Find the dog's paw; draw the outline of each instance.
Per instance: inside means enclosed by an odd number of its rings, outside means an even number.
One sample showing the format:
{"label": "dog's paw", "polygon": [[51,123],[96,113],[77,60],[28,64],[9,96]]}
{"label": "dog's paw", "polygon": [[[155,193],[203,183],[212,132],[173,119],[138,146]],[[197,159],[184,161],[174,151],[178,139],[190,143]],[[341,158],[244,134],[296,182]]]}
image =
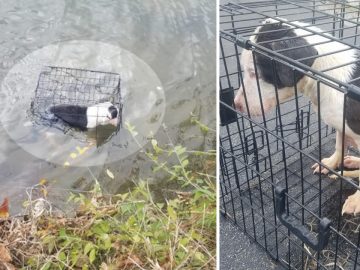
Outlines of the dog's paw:
{"label": "dog's paw", "polygon": [[345,156],[344,159],[344,167],[353,169],[357,169],[360,168],[360,159],[359,157],[349,156]]}
{"label": "dog's paw", "polygon": [[[317,163],[316,163],[312,165],[311,169],[313,169],[313,174],[319,173],[320,169],[320,165]],[[328,173],[328,169],[327,169],[323,167],[322,168],[321,172],[322,174],[326,174]]]}
{"label": "dog's paw", "polygon": [[[342,177],[345,178],[350,179],[355,178],[359,178],[360,174],[360,170],[352,170],[348,171],[343,171],[343,173]],[[339,178],[339,176],[335,174],[331,174],[330,176],[329,174],[329,178],[335,180]],[[338,174],[341,175],[341,171],[337,171]]]}
{"label": "dog's paw", "polygon": [[[321,162],[322,163],[328,167],[332,169],[334,169],[338,167],[338,165],[339,161],[335,157],[333,154],[331,157],[322,159]],[[315,163],[311,168],[314,170],[313,173],[320,173],[320,165],[317,163]],[[321,166],[321,174],[326,174],[330,171],[328,169],[323,166]]]}
{"label": "dog's paw", "polygon": [[360,211],[360,191],[356,191],[355,193],[347,198],[343,206],[342,211],[342,215],[345,214],[357,215]]}

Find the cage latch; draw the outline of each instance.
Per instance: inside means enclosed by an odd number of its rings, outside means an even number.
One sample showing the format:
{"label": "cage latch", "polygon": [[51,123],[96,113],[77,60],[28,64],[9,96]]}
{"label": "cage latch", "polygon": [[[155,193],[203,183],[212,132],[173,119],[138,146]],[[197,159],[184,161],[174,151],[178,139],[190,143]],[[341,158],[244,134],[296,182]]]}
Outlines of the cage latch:
{"label": "cage latch", "polygon": [[247,49],[248,51],[251,48],[250,41],[251,40],[247,39],[240,35],[237,35],[236,38],[236,44],[243,48]]}
{"label": "cage latch", "polygon": [[354,85],[349,85],[348,90],[348,95],[349,97],[358,101],[360,101],[360,88]]}
{"label": "cage latch", "polygon": [[307,229],[299,220],[292,216],[287,215],[285,209],[285,193],[286,189],[278,186],[275,189],[276,214],[281,223],[286,227],[295,235],[302,241],[313,249],[319,252],[325,248],[328,243],[329,238],[330,234],[330,229],[331,221],[327,218],[322,218],[319,223],[318,228],[318,234],[317,239],[314,233]]}

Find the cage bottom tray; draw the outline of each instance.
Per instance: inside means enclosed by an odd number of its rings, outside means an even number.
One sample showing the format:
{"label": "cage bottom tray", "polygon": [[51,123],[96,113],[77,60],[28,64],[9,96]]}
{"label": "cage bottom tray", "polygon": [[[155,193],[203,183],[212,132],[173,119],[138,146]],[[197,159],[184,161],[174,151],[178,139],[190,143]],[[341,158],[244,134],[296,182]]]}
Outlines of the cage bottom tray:
{"label": "cage bottom tray", "polygon": [[[220,200],[222,204],[222,212],[234,222],[269,253],[273,258],[278,260],[287,267],[298,269],[312,269],[313,265],[317,265],[316,260],[318,260],[320,269],[333,269],[336,251],[337,249],[337,264],[344,269],[353,269],[355,263],[360,266],[360,262],[355,262],[357,256],[356,247],[358,240],[358,224],[360,224],[360,217],[345,216],[339,217],[339,210],[347,197],[356,191],[347,181],[343,181],[343,190],[340,202],[340,180],[330,179],[328,175],[314,175],[311,167],[314,162],[308,157],[302,155],[302,159],[297,158],[288,163],[286,167],[273,172],[273,177],[267,175],[265,178],[257,177],[247,180],[241,175],[239,189],[236,184],[234,177],[222,183],[223,189],[223,196]],[[303,222],[310,231],[316,233],[318,220],[315,216],[327,217],[332,220],[334,228],[341,228],[337,232],[332,232],[327,246],[318,256],[315,252],[303,246],[301,241],[291,234],[275,217],[272,180],[277,185],[288,186],[288,193],[297,203],[289,199],[289,214]],[[323,158],[329,156],[334,152],[335,139],[330,139],[323,144],[321,150]],[[319,157],[319,149],[315,148],[309,153],[315,157]],[[304,207],[311,211],[314,215],[304,210]]]}

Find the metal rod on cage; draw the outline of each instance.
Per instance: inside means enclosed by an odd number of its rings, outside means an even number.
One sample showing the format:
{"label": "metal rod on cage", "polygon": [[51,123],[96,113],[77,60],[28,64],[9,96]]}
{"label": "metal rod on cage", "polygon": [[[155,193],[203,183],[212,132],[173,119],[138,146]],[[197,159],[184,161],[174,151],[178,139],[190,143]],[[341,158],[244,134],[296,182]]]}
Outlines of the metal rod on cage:
{"label": "metal rod on cage", "polygon": [[[268,17],[280,22],[284,23],[297,28],[302,29],[308,32],[327,38],[332,39],[335,41],[337,40],[335,38],[325,34],[317,32],[309,28],[295,24],[295,23],[287,21],[281,18],[272,16],[267,16]],[[242,5],[236,4],[231,4],[236,7],[245,9],[254,13],[265,16],[266,15],[256,10]],[[281,0],[287,3],[295,5],[301,8],[301,7],[304,8],[308,9],[310,8],[304,7],[303,7],[292,2],[287,0]],[[353,44],[349,43],[343,41],[344,44],[349,46],[351,47],[355,47]],[[329,14],[319,11],[317,11],[326,15],[330,15]],[[352,23],[354,23],[355,22],[344,19],[346,21]]]}
{"label": "metal rod on cage", "polygon": [[336,4],[333,5],[333,10],[332,25],[332,35],[335,36],[336,27],[336,23],[338,19],[336,13]]}
{"label": "metal rod on cage", "polygon": [[[234,174],[235,182],[236,186],[239,192],[240,192],[240,186],[239,179],[237,173]],[[233,168],[234,171],[237,172],[237,168],[235,159],[232,155],[231,160]],[[235,217],[236,215],[234,203],[234,201],[232,198],[231,200],[232,205],[234,216]],[[229,184],[231,196],[232,197],[232,193],[231,182],[229,176],[228,177],[227,175]],[[229,139],[230,149],[234,149],[233,148],[231,137]],[[226,130],[229,135],[229,125],[226,125]],[[236,221],[236,218],[235,219]]]}
{"label": "metal rod on cage", "polygon": [[[242,75],[243,74],[240,74],[241,84],[241,86],[243,90],[245,100],[245,104],[247,112],[249,116],[251,115],[250,112],[249,105],[247,99],[246,90]],[[256,231],[254,213],[252,209],[251,214],[253,227],[254,237],[256,240]],[[249,180],[247,177],[248,192],[249,194],[250,203],[253,204],[252,195]],[[250,123],[250,128],[252,132],[251,133],[253,137],[253,141],[256,142],[255,133],[253,127],[252,121],[249,119],[248,119]],[[240,61],[239,58],[238,60]]]}
{"label": "metal rod on cage", "polygon": [[[256,232],[255,227],[254,214],[252,210],[252,220],[254,231],[254,236],[256,239]],[[239,72],[240,82],[242,87],[243,87],[245,93],[245,88],[241,72]],[[247,180],[249,193],[250,202],[252,203],[252,196],[251,194],[249,182]],[[252,134],[254,134],[253,126],[251,122],[250,123],[250,127],[252,131]],[[246,168],[245,172],[247,176],[247,179],[249,179],[248,176],[248,172]],[[244,157],[244,161],[247,161],[247,157],[245,155]],[[246,99],[246,104],[248,111],[249,109]],[[237,56],[238,66],[239,64],[238,54]],[[240,196],[241,195],[241,191],[239,187]],[[243,123],[243,119],[242,117],[242,121]],[[255,138],[253,138],[254,140],[255,142]],[[246,98],[246,93],[245,96]],[[238,127],[239,129],[239,126]],[[244,128],[243,129],[244,131]],[[245,133],[244,134],[245,136]]]}
{"label": "metal rod on cage", "polygon": [[[324,84],[329,86],[342,92],[345,90],[339,86],[342,86],[355,93],[356,94],[360,94],[360,88],[356,86],[348,84],[331,77],[325,73],[318,71],[295,60],[278,53],[266,48],[252,43],[251,41],[247,40],[245,45],[254,49],[258,53],[262,53],[265,55],[269,53],[276,57],[277,62],[286,64],[290,63],[296,68],[303,72],[306,70],[308,71],[308,76],[316,80],[320,81]],[[224,36],[232,36],[233,39],[237,40],[237,37],[232,35],[233,34],[221,32]],[[311,73],[317,74],[324,78],[314,76]],[[332,83],[336,83],[337,85],[333,84]]]}
{"label": "metal rod on cage", "polygon": [[[300,164],[301,172],[300,170],[301,184],[301,204],[303,205],[305,204],[304,193],[304,183],[303,160],[301,152],[300,154]],[[299,120],[299,106],[298,91],[296,81],[296,70],[293,70],[294,92],[295,90],[295,104],[297,117]],[[303,225],[305,224],[305,220],[304,218],[305,212],[304,208],[301,208],[301,224]],[[299,132],[298,142],[299,146],[299,149],[303,150],[302,149],[302,136],[300,136],[301,133]],[[305,244],[303,242],[302,255],[302,264],[304,261],[304,246]],[[302,268],[304,268],[304,265],[302,265]]]}
{"label": "metal rod on cage", "polygon": [[[230,21],[220,22],[220,24],[228,24],[232,22],[236,23],[239,22],[249,22],[254,21],[259,22],[257,21],[262,20],[265,18],[262,16],[260,17],[248,19],[241,19]],[[252,29],[254,30],[257,26],[261,26],[259,25],[254,25],[256,26],[240,27],[236,27],[236,29],[243,29],[245,33],[246,32],[250,31]],[[292,17],[299,14],[298,8],[294,8],[298,11],[293,13],[287,13],[281,15],[284,17]],[[333,17],[329,16],[322,15],[314,18],[320,21],[321,20],[325,20],[330,18],[333,19]],[[316,23],[310,25],[315,26],[328,25],[328,22],[320,22]],[[311,20],[311,16],[309,19],[309,17],[301,20],[301,21],[306,22],[312,21]],[[358,17],[356,15],[355,17],[349,18],[349,20],[354,20]],[[301,14],[304,15],[312,12],[305,12]],[[233,29],[225,28],[227,29],[222,29],[228,31],[232,30]],[[299,20],[290,20],[290,22],[296,22]],[[349,28],[353,28],[355,26],[348,26]],[[227,16],[236,16],[232,14]],[[355,24],[355,21],[353,24],[357,25],[357,21]],[[327,32],[331,32],[333,31],[329,31]],[[333,29],[333,30],[337,31],[334,29]],[[240,15],[239,13],[238,16]]]}
{"label": "metal rod on cage", "polygon": [[[297,148],[291,143],[287,141],[280,136],[277,135],[273,133],[273,131],[266,128],[260,123],[255,120],[250,118],[244,114],[237,112],[242,117],[250,122],[254,125],[261,128],[265,132],[267,132],[277,139],[286,144],[291,148],[297,151],[302,153],[305,156],[310,159],[314,162],[319,163],[318,158],[317,158],[310,154],[304,151]],[[331,171],[334,175],[340,176],[338,173],[324,164],[322,166],[327,169]],[[357,185],[356,185],[351,181],[345,179],[348,183],[350,185],[353,187],[357,188],[359,186]],[[227,107],[231,109],[232,107],[229,106],[225,103],[221,102],[222,106]],[[231,153],[228,154],[232,155]]]}
{"label": "metal rod on cage", "polygon": [[[322,8],[326,5],[323,4],[319,4],[321,5],[316,5],[315,8],[320,7],[322,12],[326,12],[326,13],[321,16],[316,16],[313,13],[314,10],[312,9],[308,12],[302,11],[301,14],[313,14],[310,18],[306,18],[309,20],[313,18],[316,20],[319,19],[324,19],[330,17],[328,16],[328,12],[331,11],[335,12],[336,8],[335,7],[329,8]],[[299,14],[299,7],[285,7],[287,8],[269,9],[268,9],[263,12],[267,12],[272,13],[277,11],[281,11],[282,12],[282,16],[297,15]],[[235,16],[244,15],[248,15],[252,14],[251,12],[240,14],[236,14],[232,13],[232,9],[227,7],[223,5],[220,5],[220,11],[222,11],[230,13],[230,15],[229,14],[219,16],[222,18],[227,17],[231,15]],[[348,12],[344,12],[334,13],[332,17],[336,16],[336,14],[340,14],[343,13],[348,15],[357,12],[355,11],[346,11]],[[252,20],[258,20],[264,18],[262,17],[258,18],[247,19],[247,21]],[[291,11],[294,10],[298,12],[292,13],[284,13],[287,11]],[[222,23],[228,23],[228,21],[223,21],[222,19]],[[320,10],[319,8],[316,12]],[[264,16],[266,16],[265,13]],[[276,16],[278,16],[277,13]]]}
{"label": "metal rod on cage", "polygon": [[[295,60],[302,62],[300,61],[304,61],[310,59],[315,59],[326,56],[331,55],[342,52],[352,50],[352,48],[345,48],[343,49],[334,51],[326,53],[320,54],[313,56],[305,57],[297,59]],[[320,72],[323,72],[321,69]],[[332,69],[331,67],[330,70]]]}
{"label": "metal rod on cage", "polygon": [[[288,194],[287,195],[288,199],[289,199],[294,203],[299,206],[304,208],[304,210],[317,219],[320,220],[320,219],[311,209],[310,211],[309,207],[305,205],[310,205],[306,203],[303,206],[302,204],[298,202],[296,198]],[[360,249],[357,246],[344,236],[340,234],[341,235],[338,235],[340,238],[353,248],[355,248]],[[258,209],[258,206],[253,204],[249,204],[244,201],[244,203],[248,205],[248,207],[253,209],[254,210]],[[336,233],[337,232],[335,228],[334,227],[330,227],[330,230],[334,233]],[[272,185],[271,181],[264,179],[271,185]],[[238,161],[242,163],[242,161],[237,159],[238,158],[234,156]],[[262,217],[269,222],[270,221],[266,219],[266,216]],[[245,166],[249,166],[248,164],[244,164]],[[259,213],[257,214],[261,216],[261,214]],[[232,155],[232,153],[228,153],[231,155]],[[280,231],[279,231],[280,233],[282,232]],[[276,186],[271,186],[274,187]]]}
{"label": "metal rod on cage", "polygon": [[[219,153],[220,155],[219,162],[220,160],[220,168],[223,176],[225,175],[229,175],[228,174],[227,170],[225,173],[224,169],[225,171],[225,166],[227,166],[226,161],[224,161],[224,154],[222,150],[222,140],[220,139]],[[228,195],[228,193],[226,185],[224,185],[225,193],[225,195]],[[223,192],[222,193],[223,195]]]}
{"label": "metal rod on cage", "polygon": [[[307,104],[300,106],[299,105],[299,109],[303,109],[302,110],[306,109],[307,112],[310,112],[311,103],[307,103]],[[276,115],[273,117],[269,117],[267,118],[267,122],[274,121],[278,121],[277,118],[277,110],[275,110]],[[306,120],[306,126],[303,128],[309,128],[310,122],[310,117],[307,117]],[[291,111],[283,113],[283,116],[286,116],[291,115],[292,112]],[[294,132],[288,134],[291,135],[296,133],[299,131],[294,130]],[[246,130],[245,129],[244,124],[243,127],[242,131]],[[290,100],[286,102],[293,101],[294,100]],[[278,129],[274,130],[277,132],[278,132]],[[310,115],[315,114],[315,112],[314,112]],[[277,122],[276,125],[277,126],[278,126]],[[246,137],[245,135],[244,133],[244,137]],[[328,126],[324,127],[327,128],[327,127]],[[236,133],[235,131],[234,134]],[[284,103],[286,103],[285,101]],[[291,130],[293,130],[292,128]]]}
{"label": "metal rod on cage", "polygon": [[[346,103],[347,93],[344,94],[343,111],[342,127],[341,142],[342,146],[341,153],[341,163],[340,190],[339,207],[337,221],[337,230],[340,231],[341,222],[342,218],[342,205],[343,185],[344,162],[345,150],[345,138],[346,120],[345,122],[346,116]],[[336,269],[338,257],[338,256],[339,234],[336,234],[336,249],[335,254],[334,269]]]}
{"label": "metal rod on cage", "polygon": [[[247,99],[245,86],[242,72],[239,72],[238,74],[238,78],[239,86],[242,87],[244,94],[247,110],[247,111],[250,116],[249,112],[249,108],[247,103]],[[243,138],[240,134],[240,141],[244,147],[244,141],[246,137],[244,123],[244,119],[243,117],[241,118],[242,124],[242,129],[240,129],[238,122],[238,129],[242,131],[243,133]],[[237,54],[236,57],[237,66],[238,68],[241,67],[240,59],[239,57],[237,45],[235,43],[235,50]],[[255,134],[252,123],[250,121],[250,127],[252,134]],[[247,157],[244,153],[244,158],[245,162],[249,162]],[[248,180],[249,178],[248,171],[246,169],[246,176]],[[255,137],[253,137],[253,138],[255,142]]]}
{"label": "metal rod on cage", "polygon": [[[359,250],[357,247],[354,261],[354,270],[356,270],[358,263],[357,265],[358,258]],[[358,248],[360,245],[360,232],[358,229],[357,235],[358,233],[357,246]]]}
{"label": "metal rod on cage", "polygon": [[341,39],[343,37],[344,29],[343,30],[344,26],[345,12],[344,2],[343,4],[342,2],[342,5],[340,15],[342,19],[340,21],[340,27],[341,31],[339,33],[339,38]]}
{"label": "metal rod on cage", "polygon": [[[265,115],[262,98],[261,92],[257,67],[255,64],[256,63],[255,54],[256,53],[252,53],[252,56],[254,65],[254,69],[256,80],[260,102],[261,109],[263,122],[264,127],[267,128],[267,121]],[[269,133],[265,132],[267,147],[269,159],[270,167],[270,174],[271,182],[274,183],[272,167],[272,163],[270,147],[269,141],[268,134]],[[260,193],[260,199],[263,206],[263,194],[262,187],[260,179],[260,177],[258,177]],[[266,231],[266,225],[265,220],[263,220],[264,228],[264,233],[265,249],[268,250],[267,244]],[[277,245],[277,229],[275,233],[276,237],[276,247]],[[262,205],[261,210],[264,215],[264,208]],[[275,224],[277,224],[276,218],[274,215],[275,219]]]}
{"label": "metal rod on cage", "polygon": [[[228,87],[230,87],[231,83],[230,84],[230,79],[228,75],[228,71],[227,64],[225,58],[223,58],[223,62],[226,74],[227,74]],[[225,55],[223,46],[222,42],[222,38],[220,38],[220,46],[222,55]]]}
{"label": "metal rod on cage", "polygon": [[[287,0],[282,0],[283,2],[294,5],[298,7],[303,8],[309,10],[311,10],[311,8],[303,6],[300,5],[291,1]],[[326,15],[327,15],[329,14],[320,10],[316,10],[316,12]],[[344,18],[344,21],[351,23],[355,23],[352,21]],[[332,15],[330,15],[336,18],[338,16]]]}
{"label": "metal rod on cage", "polygon": [[[333,8],[322,8],[325,6],[331,4],[327,4],[321,3],[321,4],[313,6],[313,8],[306,8],[310,11],[307,13],[313,14],[313,12],[323,11],[324,12],[328,11],[332,11],[335,9]],[[250,11],[249,13],[237,14],[233,13],[233,8],[230,7],[234,5],[233,3],[229,3],[225,5],[220,5],[220,11],[222,11],[227,12],[232,15],[250,15],[251,13]],[[278,16],[276,13],[278,11],[282,11],[280,12],[286,11],[297,10],[300,8],[297,6],[293,7],[291,7],[268,9],[264,10],[263,12],[273,13],[275,12],[276,16]],[[354,13],[354,11],[350,11],[345,14],[349,14]],[[230,15],[223,15],[220,17],[225,17]],[[298,16],[299,12],[295,13],[293,13],[293,15],[297,14]],[[282,14],[282,16],[287,15],[289,14],[284,13],[286,14]],[[305,8],[305,6],[301,6],[299,7]],[[321,10],[315,8],[320,8],[321,6]],[[269,5],[265,6],[269,8]],[[300,13],[304,15],[304,12]],[[266,13],[262,15],[266,16]],[[327,13],[323,15],[328,15]],[[316,16],[315,19],[317,18]]]}
{"label": "metal rod on cage", "polygon": [[[351,35],[343,36],[340,41],[340,39],[332,39],[336,37],[332,36],[328,36],[328,41],[314,43],[311,45],[305,45],[294,47],[287,49],[283,49],[283,51],[291,50],[295,48],[301,48],[310,46],[314,45],[318,45],[334,42],[344,43],[344,41],[342,40],[354,38],[360,35],[360,34],[353,34],[355,35]],[[273,39],[272,42],[279,41],[291,40],[300,38],[301,37],[305,37],[314,36],[317,34],[308,34],[304,35],[301,35],[292,37],[288,37],[280,39]],[[346,45],[354,49],[357,49],[356,45],[349,46],[346,42],[345,46]],[[269,41],[259,42],[257,44],[261,45],[262,44],[267,44],[268,42]],[[249,37],[252,36],[251,33],[250,35],[246,35],[246,37],[249,36]],[[331,31],[325,31],[322,33],[326,33]]]}
{"label": "metal rod on cage", "polygon": [[[336,69],[342,67],[347,66],[349,65],[358,63],[360,60],[359,58],[358,60],[356,60],[342,64],[337,65],[330,68],[320,70],[322,71],[320,72],[325,72]],[[350,83],[348,82],[352,83],[354,81],[358,80],[358,78],[354,78],[356,79],[353,79],[347,82]]]}
{"label": "metal rod on cage", "polygon": [[220,189],[221,195],[220,199],[221,198],[223,202],[221,206],[220,205],[220,209],[222,208],[224,213],[223,214],[223,215],[227,215],[227,211],[226,207],[225,196],[227,195],[227,191],[224,195],[223,186],[223,185],[224,184],[220,183]]}
{"label": "metal rod on cage", "polygon": [[[310,113],[307,121],[307,127],[308,125],[307,132],[307,140],[306,138],[307,147],[309,146],[309,142],[311,138],[310,131],[310,119],[311,115]],[[309,100],[308,105],[308,111],[310,112],[311,107],[311,103]]]}
{"label": "metal rod on cage", "polygon": [[[239,123],[240,122],[236,121],[237,127],[239,132],[238,133],[240,138],[240,142],[242,146],[242,149],[244,149],[244,140],[241,134],[240,129]],[[245,163],[249,163],[247,156],[243,150],[242,152],[243,158]],[[241,203],[241,207],[242,215],[245,216],[243,206],[243,202],[241,199],[240,205]],[[247,168],[245,169],[246,179],[249,179],[249,174]],[[241,198],[241,186],[239,182],[238,189],[239,195]],[[245,232],[246,230],[246,226],[245,219],[243,219],[243,224]],[[237,175],[237,171],[235,171],[236,176],[235,176],[238,180]],[[245,135],[245,130],[244,132],[244,137]]]}
{"label": "metal rod on cage", "polygon": [[[234,199],[231,186],[231,182],[229,176],[226,176],[228,182],[230,194],[231,202],[231,204],[233,212],[233,216],[235,224],[237,223],[236,216],[235,212]],[[226,204],[223,205],[226,207]],[[221,141],[220,142],[221,144]]]}
{"label": "metal rod on cage", "polygon": [[[267,149],[268,151],[269,160],[270,172],[270,179],[273,186],[275,186],[275,183],[273,169],[272,155],[270,149],[270,147],[269,136],[267,132],[265,132]],[[278,244],[278,235],[277,224],[276,211],[275,207],[273,207],[274,215],[275,233],[275,241],[276,255],[276,259],[280,258],[279,257]],[[273,206],[275,206],[275,193],[273,188],[272,187],[271,192],[272,192]],[[265,128],[266,126],[267,128],[265,118],[264,116],[263,120],[265,124]]]}
{"label": "metal rod on cage", "polygon": [[[319,151],[318,149],[319,157],[319,161],[323,160],[322,159],[322,155],[321,146],[322,148],[321,139],[322,139],[321,134],[321,108],[320,83],[321,82],[317,81],[317,105],[318,113],[317,111],[318,117],[318,133]],[[321,192],[322,176],[321,178],[322,165],[320,161],[319,164],[319,207],[319,215],[320,219],[322,217],[321,208],[321,200],[322,196]]]}
{"label": "metal rod on cage", "polygon": [[238,73],[238,82],[239,88],[242,84],[241,82],[242,80],[242,73],[240,61],[239,56],[238,47],[235,43],[234,46],[234,48],[236,57],[236,61]]}
{"label": "metal rod on cage", "polygon": [[[278,90],[277,86],[279,82],[278,83],[278,78],[276,75],[276,63],[274,59],[270,58],[272,70],[272,73],[275,79],[274,88],[277,106],[276,107],[278,114],[279,123],[280,129],[280,135],[283,139],[284,137],[282,125],[281,111],[280,107],[280,103],[278,94]],[[287,173],[288,173],[286,158],[285,145],[283,141],[282,143],[282,159],[284,166],[284,175],[286,190],[288,193],[289,189],[288,181],[288,177]],[[291,247],[290,236],[290,230],[288,229],[288,251],[288,264],[290,269],[291,267],[291,262],[290,251]],[[287,211],[287,215],[289,215],[289,202],[286,198]]]}

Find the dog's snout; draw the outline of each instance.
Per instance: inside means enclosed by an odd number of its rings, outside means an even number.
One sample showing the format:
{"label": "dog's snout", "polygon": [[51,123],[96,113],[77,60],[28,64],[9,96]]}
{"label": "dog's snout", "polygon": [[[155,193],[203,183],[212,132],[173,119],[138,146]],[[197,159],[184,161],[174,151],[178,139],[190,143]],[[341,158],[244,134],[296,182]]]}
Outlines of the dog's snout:
{"label": "dog's snout", "polygon": [[244,96],[241,90],[239,90],[235,97],[234,102],[235,109],[241,112],[245,111],[244,110]]}
{"label": "dog's snout", "polygon": [[244,107],[242,103],[238,101],[236,101],[236,98],[234,102],[235,108],[235,109],[241,112],[245,111],[244,110]]}

